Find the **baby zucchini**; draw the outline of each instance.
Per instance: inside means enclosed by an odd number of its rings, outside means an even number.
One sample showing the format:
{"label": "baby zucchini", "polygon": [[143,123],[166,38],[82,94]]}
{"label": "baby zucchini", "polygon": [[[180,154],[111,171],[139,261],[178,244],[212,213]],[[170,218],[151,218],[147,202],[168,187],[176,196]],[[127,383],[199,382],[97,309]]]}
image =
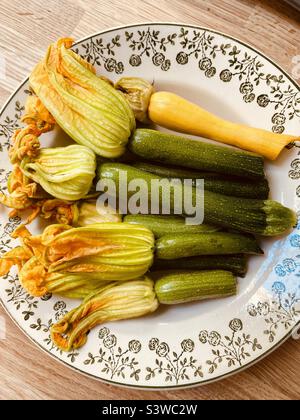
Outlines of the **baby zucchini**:
{"label": "baby zucchini", "polygon": [[168,260],[155,259],[151,271],[155,272],[165,270],[222,270],[231,271],[235,275],[239,277],[245,277],[247,270],[247,258],[243,255],[236,254],[238,255],[211,255],[191,257]]}
{"label": "baby zucchini", "polygon": [[178,178],[182,180],[187,179],[192,179],[193,183],[193,186],[196,186],[196,179],[204,180],[204,189],[210,191],[228,196],[261,199],[267,199],[269,195],[269,184],[267,179],[263,178],[255,181],[243,178],[232,177],[211,172],[198,172],[194,170],[171,166],[164,166],[146,162],[135,162],[130,164],[136,168],[159,176],[165,178]]}
{"label": "baby zucchini", "polygon": [[171,272],[160,273],[155,284],[155,292],[160,303],[169,305],[195,301],[231,296],[237,294],[237,284],[236,279],[231,272],[220,270],[213,270],[209,271],[184,271],[175,273]]}
{"label": "baby zucchini", "polygon": [[133,167],[159,176],[165,178],[169,178],[192,179],[219,179],[221,178],[220,174],[210,172],[206,172],[198,171],[191,169],[186,169],[182,167],[166,165],[161,165],[150,162],[138,161],[130,163]]}
{"label": "baby zucchini", "polygon": [[253,153],[237,150],[224,146],[215,145],[208,143],[148,129],[137,129],[130,140],[129,147],[130,151],[139,156],[145,159],[167,164],[183,166],[202,171],[210,171],[230,175],[245,177],[255,179],[265,177],[264,170],[264,159],[259,155]]}
{"label": "baby zucchini", "polygon": [[203,255],[222,255],[242,253],[245,254],[264,254],[254,237],[244,235],[236,233],[218,232],[213,233],[191,234],[170,234],[162,237],[156,241],[156,256],[160,259],[171,260],[181,258]]}
{"label": "baby zucchini", "polygon": [[[274,236],[282,234],[293,227],[297,223],[297,218],[294,211],[283,206],[275,201],[269,200],[261,200],[231,197],[209,191],[205,191],[204,204],[204,223],[221,226],[225,228],[233,229],[250,233],[268,236]],[[149,203],[151,199],[151,185],[153,180],[159,181],[163,179],[158,176],[138,169],[130,166],[118,163],[107,163],[100,165],[97,176],[103,180],[112,180],[118,188],[125,172],[127,187],[132,180],[141,179],[147,183],[147,192]],[[174,192],[171,187],[171,214],[174,214]],[[192,188],[191,195],[196,198],[196,189],[191,187]],[[160,189],[159,202],[162,203],[162,189]],[[173,185],[173,190],[178,189],[179,185]],[[135,193],[128,191],[128,198]]]}
{"label": "baby zucchini", "polygon": [[152,231],[156,238],[160,238],[160,237],[171,233],[176,235],[184,233],[188,234],[199,233],[204,233],[215,232],[221,229],[215,226],[207,225],[187,225],[184,218],[175,216],[144,215],[128,215],[124,217],[124,222],[131,224],[135,224],[142,225],[146,227]]}

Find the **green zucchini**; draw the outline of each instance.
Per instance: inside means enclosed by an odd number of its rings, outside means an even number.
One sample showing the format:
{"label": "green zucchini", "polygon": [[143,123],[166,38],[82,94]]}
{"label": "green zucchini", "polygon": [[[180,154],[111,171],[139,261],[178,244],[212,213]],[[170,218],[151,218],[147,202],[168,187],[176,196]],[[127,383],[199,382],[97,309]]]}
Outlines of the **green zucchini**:
{"label": "green zucchini", "polygon": [[230,196],[250,198],[263,199],[267,199],[269,195],[269,185],[268,180],[264,178],[254,181],[243,178],[232,177],[210,172],[198,172],[193,170],[189,170],[178,167],[165,166],[161,166],[146,162],[134,162],[130,164],[138,169],[155,174],[161,177],[170,179],[178,178],[182,180],[187,179],[193,179],[193,186],[196,186],[196,179],[204,179],[204,189],[210,191]]}
{"label": "green zucchini", "polygon": [[136,161],[129,164],[138,169],[155,174],[163,178],[169,178],[192,179],[209,179],[213,180],[217,179],[221,179],[221,175],[211,172],[204,172],[198,171],[191,169],[186,169],[182,167],[166,165],[160,165],[150,162],[139,161]]}
{"label": "green zucchini", "polygon": [[170,233],[174,234],[187,233],[185,234],[215,232],[221,229],[215,226],[205,225],[186,225],[184,218],[177,216],[142,215],[128,215],[124,217],[124,222],[132,224],[137,224],[142,225],[146,227],[152,231],[156,238],[160,238],[160,237]]}
{"label": "green zucchini", "polygon": [[226,255],[239,253],[250,254],[263,254],[263,252],[259,246],[255,238],[250,236],[235,233],[219,232],[212,233],[192,234],[170,234],[162,237],[156,241],[156,255],[158,259],[162,259],[169,260],[188,257],[192,257],[202,255]]}
{"label": "green zucchini", "polygon": [[212,270],[210,271],[191,271],[193,272],[184,271],[175,273],[169,272],[161,273],[156,277],[155,290],[158,299],[161,304],[167,304],[169,305],[216,298],[232,296],[237,293],[237,284],[236,279],[232,273],[228,271],[218,270]]}
{"label": "green zucchini", "polygon": [[240,255],[212,255],[192,257],[175,259],[171,260],[162,260],[155,258],[153,266],[151,268],[151,272],[166,270],[213,270],[219,269],[223,270],[230,271],[235,275],[239,277],[245,277],[247,270],[247,259],[244,255]]}
{"label": "green zucchini", "polygon": [[[295,212],[272,200],[260,200],[231,197],[211,192],[212,191],[205,191],[204,204],[204,223],[221,226],[227,228],[267,236],[274,236],[282,234],[296,225],[297,219]],[[154,179],[159,180],[163,179],[151,173],[145,172],[127,165],[116,163],[104,163],[99,167],[98,176],[102,179],[110,180],[114,181],[118,194],[118,187],[121,178],[125,171],[127,175],[127,183],[133,180],[140,179],[146,181],[148,188],[148,193],[151,191],[151,181]],[[171,188],[171,215],[174,205],[174,192]],[[151,202],[151,195],[148,194],[148,202]],[[191,192],[196,195],[196,190],[194,187]],[[135,192],[129,192],[128,197],[132,196]],[[162,192],[160,190],[160,201],[161,203]],[[179,188],[175,184],[173,188]]]}
{"label": "green zucchini", "polygon": [[254,179],[265,178],[264,169],[264,159],[259,155],[226,147],[174,135],[148,129],[139,129],[134,132],[132,137],[129,142],[129,148],[131,152],[145,159],[166,164],[182,166],[202,171],[210,171],[224,174],[244,177]]}

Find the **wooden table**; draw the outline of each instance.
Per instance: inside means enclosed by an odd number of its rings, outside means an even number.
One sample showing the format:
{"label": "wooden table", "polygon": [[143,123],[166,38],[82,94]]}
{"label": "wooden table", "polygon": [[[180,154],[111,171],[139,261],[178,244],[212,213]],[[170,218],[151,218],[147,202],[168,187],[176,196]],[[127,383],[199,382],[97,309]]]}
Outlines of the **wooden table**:
{"label": "wooden table", "polygon": [[[28,3],[21,0],[0,0],[0,58],[5,57],[7,65],[6,79],[0,81],[0,104],[3,104],[9,95],[28,74],[35,63],[43,56],[46,46],[60,36],[71,36],[76,39],[100,30],[124,24],[151,21],[173,21],[202,25],[226,32],[254,45],[274,59],[292,74],[292,57],[300,53],[299,41],[300,27],[300,13],[288,7],[280,0],[164,0],[157,1],[143,0],[62,0],[32,0]],[[0,342],[0,399],[134,399],[275,399],[300,399],[300,350],[299,341],[291,340],[259,364],[238,375],[218,383],[193,389],[168,392],[145,392],[115,388],[87,378],[59,364],[34,346],[19,330],[0,308],[0,314],[7,317],[7,339]]]}

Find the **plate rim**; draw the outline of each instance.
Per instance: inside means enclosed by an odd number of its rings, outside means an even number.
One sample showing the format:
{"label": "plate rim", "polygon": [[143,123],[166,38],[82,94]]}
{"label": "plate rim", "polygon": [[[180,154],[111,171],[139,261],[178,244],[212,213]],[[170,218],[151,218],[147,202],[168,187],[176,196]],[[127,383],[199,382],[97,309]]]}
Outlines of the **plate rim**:
{"label": "plate rim", "polygon": [[[145,391],[170,391],[180,389],[189,389],[210,384],[228,378],[244,371],[260,362],[274,352],[290,338],[300,325],[300,321],[278,342],[258,357],[248,363],[229,372],[214,378],[196,382],[189,384],[175,385],[171,387],[165,386],[150,386],[120,383],[116,381],[101,378],[91,373],[84,371],[77,367],[66,362],[45,348],[25,331],[9,311],[0,296],[0,303],[5,312],[24,335],[41,350],[53,359],[66,366],[70,369],[92,379],[109,385],[113,385],[127,389],[139,389]],[[91,38],[119,30],[131,28],[136,28],[142,26],[164,26],[187,27],[205,31],[206,30],[216,35],[223,36],[248,48],[261,56],[278,69],[296,88],[300,93],[300,84],[280,65],[269,56],[259,49],[244,41],[225,32],[213,29],[209,27],[205,26],[179,22],[144,22],[122,25],[95,32],[91,34],[81,38],[72,45],[75,46]],[[29,79],[28,75],[15,89],[4,103],[0,110],[0,118],[13,99],[19,92]]]}
{"label": "plate rim", "polygon": [[214,378],[203,381],[196,382],[191,384],[176,385],[172,387],[154,386],[143,386],[131,384],[119,383],[119,382],[101,378],[91,373],[86,372],[75,366],[69,364],[45,348],[25,331],[22,326],[18,324],[17,320],[13,318],[13,317],[5,306],[1,296],[0,301],[1,306],[9,317],[18,328],[36,347],[56,361],[77,373],[98,382],[119,387],[126,389],[138,389],[144,391],[157,391],[161,390],[166,391],[174,391],[178,389],[190,389],[215,383],[236,375],[245,371],[263,360],[281,347],[288,339],[292,337],[293,331],[298,329],[300,325],[300,320],[293,328],[293,330],[288,333],[271,348],[257,358],[237,369]]}

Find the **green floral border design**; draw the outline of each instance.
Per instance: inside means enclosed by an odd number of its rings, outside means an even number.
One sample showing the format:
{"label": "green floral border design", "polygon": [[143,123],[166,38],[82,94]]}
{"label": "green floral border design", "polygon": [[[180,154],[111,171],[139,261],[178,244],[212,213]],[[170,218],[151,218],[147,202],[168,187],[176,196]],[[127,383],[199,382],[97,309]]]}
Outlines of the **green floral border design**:
{"label": "green floral border design", "polygon": [[110,73],[114,72],[119,75],[124,72],[124,66],[122,62],[116,60],[116,50],[121,47],[120,39],[120,35],[114,36],[109,43],[105,43],[102,37],[92,37],[85,42],[81,44],[79,50],[79,47],[75,47],[74,50],[78,55],[79,52],[81,56],[91,64],[94,66],[102,67],[103,66],[106,71]]}
{"label": "green floral border design", "polygon": [[[4,122],[0,122],[0,152],[1,152],[8,149],[10,142],[10,140],[15,130],[20,127],[20,119],[22,114],[25,109],[25,106],[21,105],[19,100],[18,100],[16,101],[15,102],[15,113],[13,117],[7,115],[3,121]],[[2,139],[4,139],[3,143]]]}
{"label": "green floral border design", "polygon": [[[261,355],[265,349],[258,339],[245,332],[245,319],[232,319],[228,325],[228,335],[215,331],[201,330],[197,336],[180,340],[177,349],[171,350],[169,344],[161,338],[153,338],[144,343],[133,337],[126,346],[118,344],[119,338],[105,326],[98,331],[99,347],[98,353],[84,353],[85,349],[71,352],[63,357],[63,353],[53,346],[50,337],[50,327],[66,313],[67,303],[48,295],[40,299],[33,298],[24,291],[19,283],[17,276],[9,275],[6,279],[9,285],[6,291],[6,303],[16,311],[21,311],[24,322],[35,334],[36,342],[49,352],[86,373],[111,382],[128,384],[128,380],[141,384],[148,383],[150,387],[155,379],[162,378],[167,386],[173,387],[204,382],[217,378],[216,373],[219,369],[227,367],[227,373],[231,373],[249,364],[250,359],[255,360],[254,353]],[[288,120],[300,117],[300,91],[290,85],[282,74],[278,75],[266,73],[258,53],[249,54],[242,51],[231,38],[227,43],[216,44],[215,33],[208,30],[185,27],[175,28],[168,35],[162,36],[158,26],[139,25],[134,31],[125,30],[123,35],[118,34],[109,41],[104,41],[104,34],[90,37],[73,48],[92,64],[105,69],[108,73],[123,74],[127,66],[136,67],[151,64],[166,72],[174,65],[183,66],[194,60],[201,74],[209,79],[217,76],[224,84],[236,79],[240,82],[239,91],[244,102],[249,104],[256,102],[260,108],[273,107],[275,112],[271,118],[274,132],[283,133]],[[300,322],[299,290],[290,293],[280,280],[273,284],[273,300],[266,302],[258,302],[248,307],[248,317],[263,317],[266,327],[264,333],[268,338],[269,343],[274,344],[281,331],[289,332]],[[0,152],[4,152],[8,149],[11,136],[14,130],[20,126],[20,117],[25,107],[17,99],[14,103],[14,111],[5,116],[0,115]],[[16,217],[5,224],[0,224],[0,252],[6,252],[12,245],[9,235],[20,222]],[[46,301],[51,303],[53,316],[46,320],[36,316],[36,309]],[[284,261],[275,268],[276,275],[282,277],[284,273],[293,273],[292,266],[298,262]],[[118,52],[125,42],[132,52],[127,64],[118,58]],[[290,179],[300,179],[300,159],[294,159],[291,164]],[[146,348],[150,350],[149,355],[156,355],[152,361],[150,357],[147,366],[142,368],[141,357]],[[5,191],[5,185],[9,172],[0,168],[0,190]],[[224,68],[218,68],[214,61],[218,55],[226,56],[228,65]],[[204,360],[201,351],[202,346],[209,347],[212,358]],[[292,246],[300,247],[300,236],[296,233],[291,239]],[[83,367],[99,366],[96,375]],[[175,61],[171,57],[171,48],[178,48]],[[264,94],[255,92],[258,87],[266,89]],[[25,88],[25,94],[31,93]]]}
{"label": "green floral border design", "polygon": [[[205,30],[191,30],[187,28],[181,27],[179,33],[173,32],[161,38],[160,31],[150,28],[146,30],[138,30],[136,39],[133,32],[125,32],[126,41],[133,52],[128,63],[133,67],[138,67],[142,64],[143,56],[150,58],[155,66],[160,66],[163,71],[168,71],[171,67],[172,62],[165,54],[169,45],[175,46],[178,42],[181,50],[176,57],[177,64],[185,66],[194,58],[200,70],[208,78],[213,78],[218,74],[221,81],[229,84],[234,78],[238,78],[240,85],[239,90],[245,103],[256,101],[259,106],[264,108],[273,105],[275,112],[271,118],[273,132],[280,133],[285,132],[285,121],[300,117],[300,92],[290,85],[286,86],[286,81],[283,75],[277,75],[264,72],[264,65],[258,55],[250,55],[231,43],[216,44],[214,35]],[[218,54],[228,57],[228,68],[219,69],[215,66],[214,61]],[[266,93],[260,94],[255,94],[255,88],[262,84],[265,85]]]}
{"label": "green floral border design", "polygon": [[201,365],[197,365],[197,360],[194,355],[190,355],[195,351],[195,342],[191,339],[185,339],[181,341],[180,346],[181,347],[180,352],[170,351],[170,347],[166,342],[162,342],[157,338],[152,338],[149,342],[148,346],[151,351],[156,352],[155,367],[146,367],[147,374],[144,380],[149,381],[159,375],[163,375],[166,383],[170,383],[174,382],[177,384],[183,380],[190,381],[190,374],[194,378],[198,377],[203,378],[204,376]]}
{"label": "green floral border design", "polygon": [[123,349],[118,345],[118,340],[115,334],[111,334],[110,328],[102,327],[99,332],[98,336],[101,341],[101,345],[98,354],[94,355],[89,352],[87,358],[84,362],[85,365],[92,365],[96,363],[101,365],[102,367],[101,373],[109,375],[110,379],[119,378],[126,379],[127,374],[137,382],[140,380],[141,369],[139,367],[139,363],[136,359],[135,355],[141,352],[142,346],[141,341],[134,339],[129,342],[127,348]]}
{"label": "green floral border design", "polygon": [[247,358],[250,358],[252,353],[258,350],[262,350],[262,347],[259,343],[257,338],[252,339],[250,334],[243,333],[244,326],[243,323],[240,319],[234,319],[229,322],[230,335],[221,336],[220,332],[213,331],[209,332],[205,330],[200,332],[199,337],[200,344],[209,344],[211,348],[212,359],[206,361],[206,363],[209,367],[208,373],[213,374],[222,363],[227,363],[228,368],[236,367],[237,366],[242,367]]}
{"label": "green floral border design", "polygon": [[175,41],[177,37],[177,33],[171,33],[166,37],[160,37],[160,31],[155,29],[151,30],[150,27],[146,30],[138,30],[136,35],[132,32],[125,31],[126,41],[133,52],[129,59],[129,64],[133,67],[137,67],[141,65],[144,58],[145,57],[151,58],[154,66],[159,67],[164,71],[168,71],[171,67],[171,61],[165,54],[169,45],[175,46]]}

